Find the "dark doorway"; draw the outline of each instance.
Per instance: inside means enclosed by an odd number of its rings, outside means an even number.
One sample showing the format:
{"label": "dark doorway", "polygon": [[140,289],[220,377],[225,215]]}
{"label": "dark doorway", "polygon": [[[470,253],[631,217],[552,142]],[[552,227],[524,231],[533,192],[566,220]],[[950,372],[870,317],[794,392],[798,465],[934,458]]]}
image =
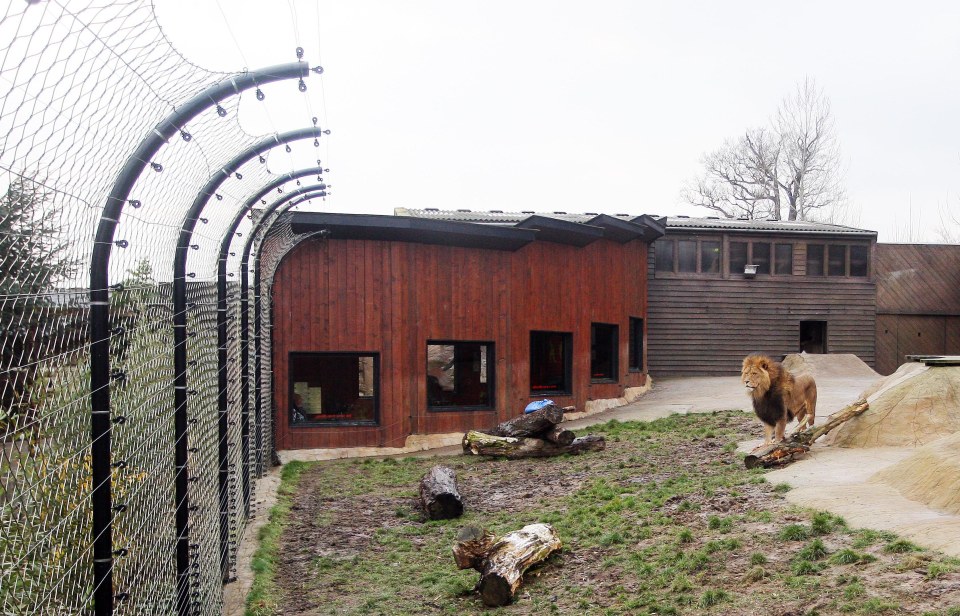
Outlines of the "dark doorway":
{"label": "dark doorway", "polygon": [[828,352],[827,345],[827,321],[800,321],[800,350],[812,354],[823,354]]}

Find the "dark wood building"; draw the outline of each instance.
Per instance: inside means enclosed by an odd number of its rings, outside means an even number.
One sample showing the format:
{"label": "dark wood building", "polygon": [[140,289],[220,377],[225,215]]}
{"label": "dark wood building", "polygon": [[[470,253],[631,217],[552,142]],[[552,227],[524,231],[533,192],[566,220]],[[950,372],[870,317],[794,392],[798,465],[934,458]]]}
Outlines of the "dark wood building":
{"label": "dark wood building", "polygon": [[544,397],[582,409],[588,400],[622,397],[625,388],[645,384],[647,293],[646,266],[649,244],[663,232],[658,221],[643,216],[631,220],[601,215],[578,219],[525,215],[485,224],[444,219],[424,211],[420,217],[295,213],[291,225],[295,233],[315,234],[294,247],[282,260],[274,277],[272,335],[276,442],[278,449],[363,446],[401,446],[410,434],[446,433],[489,426],[522,412],[528,403]]}
{"label": "dark wood building", "polygon": [[960,245],[877,244],[874,268],[877,285],[876,370],[882,374],[891,374],[903,362],[906,355],[960,355]]}
{"label": "dark wood building", "polygon": [[739,373],[742,358],[753,351],[776,356],[803,350],[814,353],[853,353],[872,366],[875,360],[876,285],[874,280],[876,232],[820,223],[673,217],[666,219],[666,234],[655,242],[649,260],[649,306],[648,317],[649,369],[650,375],[726,375]]}

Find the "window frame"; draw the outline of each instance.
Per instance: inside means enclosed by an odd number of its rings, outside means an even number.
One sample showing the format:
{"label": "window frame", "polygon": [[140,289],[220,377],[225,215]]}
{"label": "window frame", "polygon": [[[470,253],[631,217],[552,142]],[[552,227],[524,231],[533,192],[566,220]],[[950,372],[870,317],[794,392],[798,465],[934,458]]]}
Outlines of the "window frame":
{"label": "window frame", "polygon": [[[426,360],[426,377],[424,381],[424,389],[426,396],[426,408],[428,412],[461,412],[488,411],[496,408],[496,342],[485,340],[432,339],[428,339],[424,347],[427,355]],[[456,405],[452,404],[431,406],[428,388],[429,368],[429,345],[456,345],[460,344],[484,345],[488,347],[487,354],[487,379],[488,403],[479,405]]]}
{"label": "window frame", "polygon": [[643,373],[645,368],[644,363],[644,318],[630,316],[628,324],[628,372],[633,373]]}
{"label": "window frame", "polygon": [[[590,329],[590,338],[591,342],[590,355],[590,379],[591,383],[619,383],[619,324],[600,322],[591,322]],[[607,334],[611,339],[607,341],[610,345],[610,376],[595,376],[596,347],[599,336],[597,327],[610,328]]]}
{"label": "window frame", "polygon": [[[529,365],[528,384],[531,397],[552,396],[573,396],[574,387],[573,378],[573,332],[550,330],[529,330],[529,343],[530,341],[528,360]],[[558,334],[563,336],[564,346],[564,389],[556,389],[550,390],[544,389],[534,390],[534,342],[533,338],[535,334]]]}
{"label": "window frame", "polygon": [[[380,412],[381,392],[380,353],[372,351],[289,351],[287,359],[287,376],[288,380],[287,395],[287,408],[288,429],[354,426],[364,426],[375,427],[380,426],[381,416]],[[292,412],[293,399],[296,380],[293,373],[294,362],[301,357],[318,357],[316,356],[331,357],[338,356],[359,359],[363,357],[373,357],[373,372],[374,392],[372,397],[373,409],[373,419],[342,419],[326,421],[302,421],[294,422]]]}
{"label": "window frame", "polygon": [[[668,238],[658,238],[654,243],[654,260],[653,277],[661,276],[665,278],[722,278],[724,274],[724,266],[726,262],[723,235],[711,235],[702,236],[680,235]],[[718,243],[720,247],[720,260],[717,272],[703,272],[703,243]],[[693,242],[696,267],[696,271],[680,271],[680,242]],[[670,268],[662,268],[662,264],[657,257],[658,246],[663,246],[668,243],[671,245],[672,262]]]}
{"label": "window frame", "polygon": [[[857,280],[870,280],[872,273],[872,258],[871,243],[852,241],[813,241],[805,243],[806,261],[805,277],[822,278],[836,280],[840,279]],[[829,256],[831,249],[842,248],[843,252],[843,274],[830,274],[829,263]],[[809,265],[810,246],[817,246],[822,247],[822,265],[820,273],[811,275]],[[865,259],[865,273],[861,275],[853,275],[852,270],[852,254],[855,248],[863,250]]]}

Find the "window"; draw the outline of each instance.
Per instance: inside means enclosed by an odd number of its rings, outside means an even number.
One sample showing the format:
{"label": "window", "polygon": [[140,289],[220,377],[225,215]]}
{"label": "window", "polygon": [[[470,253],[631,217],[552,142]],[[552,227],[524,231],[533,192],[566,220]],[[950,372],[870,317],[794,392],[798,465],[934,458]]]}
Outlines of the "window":
{"label": "window", "polygon": [[844,276],[846,273],[846,245],[828,245],[828,263],[827,272],[829,276]]}
{"label": "window", "polygon": [[642,318],[630,317],[629,322],[629,349],[628,356],[629,370],[633,372],[643,372],[643,331],[644,321]]}
{"label": "window", "polygon": [[824,245],[820,244],[807,244],[806,272],[808,276],[823,276],[824,272]]}
{"label": "window", "polygon": [[774,273],[777,275],[792,275],[793,248],[792,244],[785,244],[779,243],[775,244],[774,255]]}
{"label": "window", "polygon": [[492,342],[429,341],[427,345],[427,406],[431,409],[452,409],[489,408],[493,406],[494,394],[494,382],[493,373],[495,362],[494,346]]}
{"label": "window", "polygon": [[757,265],[757,274],[770,274],[770,243],[764,242],[752,242],[751,245],[752,250],[751,263]]}
{"label": "window", "polygon": [[680,240],[677,242],[678,248],[678,271],[685,273],[697,273],[697,242],[694,240]]}
{"label": "window", "polygon": [[701,273],[720,273],[720,265],[722,249],[722,243],[718,241],[702,241],[700,244]]}
{"label": "window", "polygon": [[860,277],[864,277],[868,276],[868,246],[850,245],[850,276]]}
{"label": "window", "polygon": [[655,244],[655,271],[660,272],[688,274],[719,274],[721,270],[722,242],[715,240],[691,239],[666,240],[660,239]]}
{"label": "window", "polygon": [[537,395],[550,394],[572,394],[572,334],[564,332],[532,331],[530,338],[530,365],[531,375],[530,380],[532,393]]}
{"label": "window", "polygon": [[807,244],[807,275],[818,276],[826,275],[834,277],[867,277],[869,273],[869,246],[865,245],[829,244]]}
{"label": "window", "polygon": [[729,274],[738,274],[742,275],[748,258],[748,244],[745,242],[730,242],[729,247],[730,254],[729,261]]}
{"label": "window", "polygon": [[660,272],[673,272],[674,256],[674,241],[661,239],[655,242],[655,271]]}
{"label": "window", "polygon": [[379,355],[370,353],[291,353],[289,362],[290,392],[290,425],[345,424],[377,425],[378,414]]}
{"label": "window", "polygon": [[591,326],[591,381],[617,381],[618,361],[618,325],[594,323]]}

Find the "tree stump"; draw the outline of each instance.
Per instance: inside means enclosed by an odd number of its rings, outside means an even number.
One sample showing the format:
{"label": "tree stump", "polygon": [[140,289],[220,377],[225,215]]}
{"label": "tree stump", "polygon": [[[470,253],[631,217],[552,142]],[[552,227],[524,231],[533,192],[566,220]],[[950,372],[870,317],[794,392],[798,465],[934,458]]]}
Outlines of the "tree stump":
{"label": "tree stump", "polygon": [[597,435],[588,435],[574,439],[569,445],[561,445],[537,438],[521,438],[493,436],[479,431],[470,431],[464,437],[462,444],[465,453],[488,456],[503,457],[510,459],[549,457],[569,453],[574,455],[590,451],[596,451],[605,449],[605,438]]}
{"label": "tree stump", "polygon": [[793,434],[788,438],[781,442],[759,447],[744,458],[744,463],[747,468],[783,466],[791,462],[799,456],[807,452],[814,441],[848,420],[861,414],[870,407],[865,399],[860,399],[830,416],[823,424]]}
{"label": "tree stump", "polygon": [[530,413],[521,415],[505,422],[486,432],[491,435],[505,437],[522,437],[537,436],[551,429],[557,424],[562,423],[564,410],[552,404]]}
{"label": "tree stump", "polygon": [[563,546],[554,528],[547,524],[532,524],[510,533],[495,542],[491,533],[477,527],[468,527],[462,530],[454,550],[454,556],[459,568],[473,568],[481,572],[481,577],[477,587],[486,606],[502,606],[511,602],[520,586],[523,574],[532,566],[541,562]]}
{"label": "tree stump", "polygon": [[437,465],[430,469],[423,477],[420,482],[420,500],[427,517],[432,520],[449,519],[461,516],[465,507],[457,487],[455,472],[447,466]]}

